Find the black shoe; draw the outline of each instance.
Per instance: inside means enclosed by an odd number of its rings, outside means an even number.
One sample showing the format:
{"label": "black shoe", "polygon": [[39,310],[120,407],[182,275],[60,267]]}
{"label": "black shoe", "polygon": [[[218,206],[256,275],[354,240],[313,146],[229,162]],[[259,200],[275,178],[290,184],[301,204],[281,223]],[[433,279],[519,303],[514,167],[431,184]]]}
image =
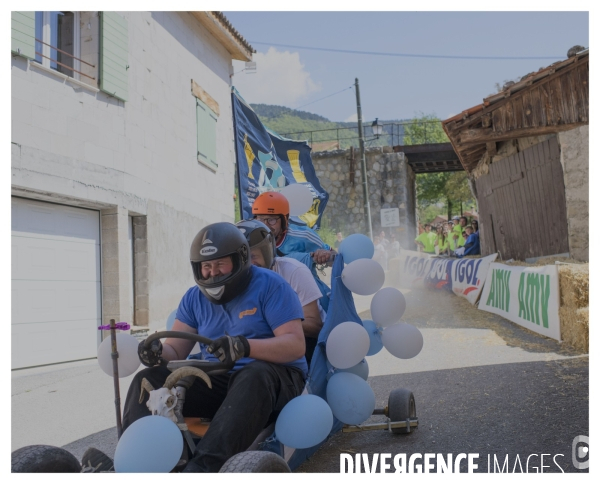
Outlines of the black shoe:
{"label": "black shoe", "polygon": [[82,473],[114,472],[114,463],[112,459],[98,449],[92,447],[87,449],[82,458]]}

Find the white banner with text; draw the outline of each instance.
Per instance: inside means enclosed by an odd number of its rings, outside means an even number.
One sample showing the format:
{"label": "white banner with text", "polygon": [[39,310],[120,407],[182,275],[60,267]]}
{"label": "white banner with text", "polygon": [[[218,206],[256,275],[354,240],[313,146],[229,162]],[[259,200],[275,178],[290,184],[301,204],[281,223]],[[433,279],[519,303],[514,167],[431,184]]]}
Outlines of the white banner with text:
{"label": "white banner with text", "polygon": [[560,295],[559,290],[558,270],[556,266],[529,267],[519,266],[510,266],[498,263],[492,263],[490,267],[482,293],[478,308],[504,317],[526,328],[543,335],[560,341],[559,299]]}

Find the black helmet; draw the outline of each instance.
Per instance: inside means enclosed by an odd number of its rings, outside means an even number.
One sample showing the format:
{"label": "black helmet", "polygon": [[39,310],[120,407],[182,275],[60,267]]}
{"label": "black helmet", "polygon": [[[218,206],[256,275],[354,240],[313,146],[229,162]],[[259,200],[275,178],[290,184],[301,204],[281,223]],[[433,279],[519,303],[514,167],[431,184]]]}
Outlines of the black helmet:
{"label": "black helmet", "polygon": [[[190,259],[195,281],[204,295],[213,303],[220,305],[230,301],[247,287],[251,277],[251,265],[249,255],[249,247],[245,238],[236,226],[227,222],[220,222],[205,226],[195,237],[190,248]],[[230,255],[233,265],[233,269],[229,274],[206,278],[202,277],[201,263],[208,261],[222,258]]]}
{"label": "black helmet", "polygon": [[270,229],[262,222],[252,219],[254,220],[243,220],[237,223],[236,225],[243,234],[248,242],[251,253],[255,250],[260,250],[264,259],[265,264],[265,268],[270,269],[273,265],[275,261],[276,251],[276,241]]}

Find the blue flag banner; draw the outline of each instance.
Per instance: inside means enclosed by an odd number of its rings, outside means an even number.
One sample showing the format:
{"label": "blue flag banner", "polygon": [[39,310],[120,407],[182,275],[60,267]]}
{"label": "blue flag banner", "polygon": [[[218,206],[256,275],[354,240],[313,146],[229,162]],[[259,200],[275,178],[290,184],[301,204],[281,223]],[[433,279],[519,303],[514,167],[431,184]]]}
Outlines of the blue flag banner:
{"label": "blue flag banner", "polygon": [[313,203],[311,208],[306,214],[299,216],[310,228],[319,229],[321,217],[326,206],[329,196],[322,188],[316,175],[311,158],[311,149],[306,141],[297,141],[284,138],[265,127],[250,106],[245,102],[236,89],[232,87],[232,97],[236,151],[241,203],[241,214],[243,219],[252,218],[252,206],[257,196],[266,191],[278,191],[287,185],[294,183],[300,183],[308,187],[313,195]]}

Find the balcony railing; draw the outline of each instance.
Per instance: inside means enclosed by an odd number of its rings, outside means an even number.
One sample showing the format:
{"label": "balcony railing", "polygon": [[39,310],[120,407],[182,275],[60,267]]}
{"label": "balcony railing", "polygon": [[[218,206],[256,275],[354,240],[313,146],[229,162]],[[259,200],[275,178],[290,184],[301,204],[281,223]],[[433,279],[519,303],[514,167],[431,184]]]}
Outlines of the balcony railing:
{"label": "balcony railing", "polygon": [[[35,53],[40,56],[44,58],[48,59],[52,62],[63,67],[64,68],[77,73],[93,80],[97,80],[91,76],[73,68],[73,67],[60,62],[37,51]],[[93,68],[97,67],[96,66],[76,57],[73,55],[47,43],[41,40],[36,38],[36,42],[43,44],[55,50],[60,53],[85,64]]]}

